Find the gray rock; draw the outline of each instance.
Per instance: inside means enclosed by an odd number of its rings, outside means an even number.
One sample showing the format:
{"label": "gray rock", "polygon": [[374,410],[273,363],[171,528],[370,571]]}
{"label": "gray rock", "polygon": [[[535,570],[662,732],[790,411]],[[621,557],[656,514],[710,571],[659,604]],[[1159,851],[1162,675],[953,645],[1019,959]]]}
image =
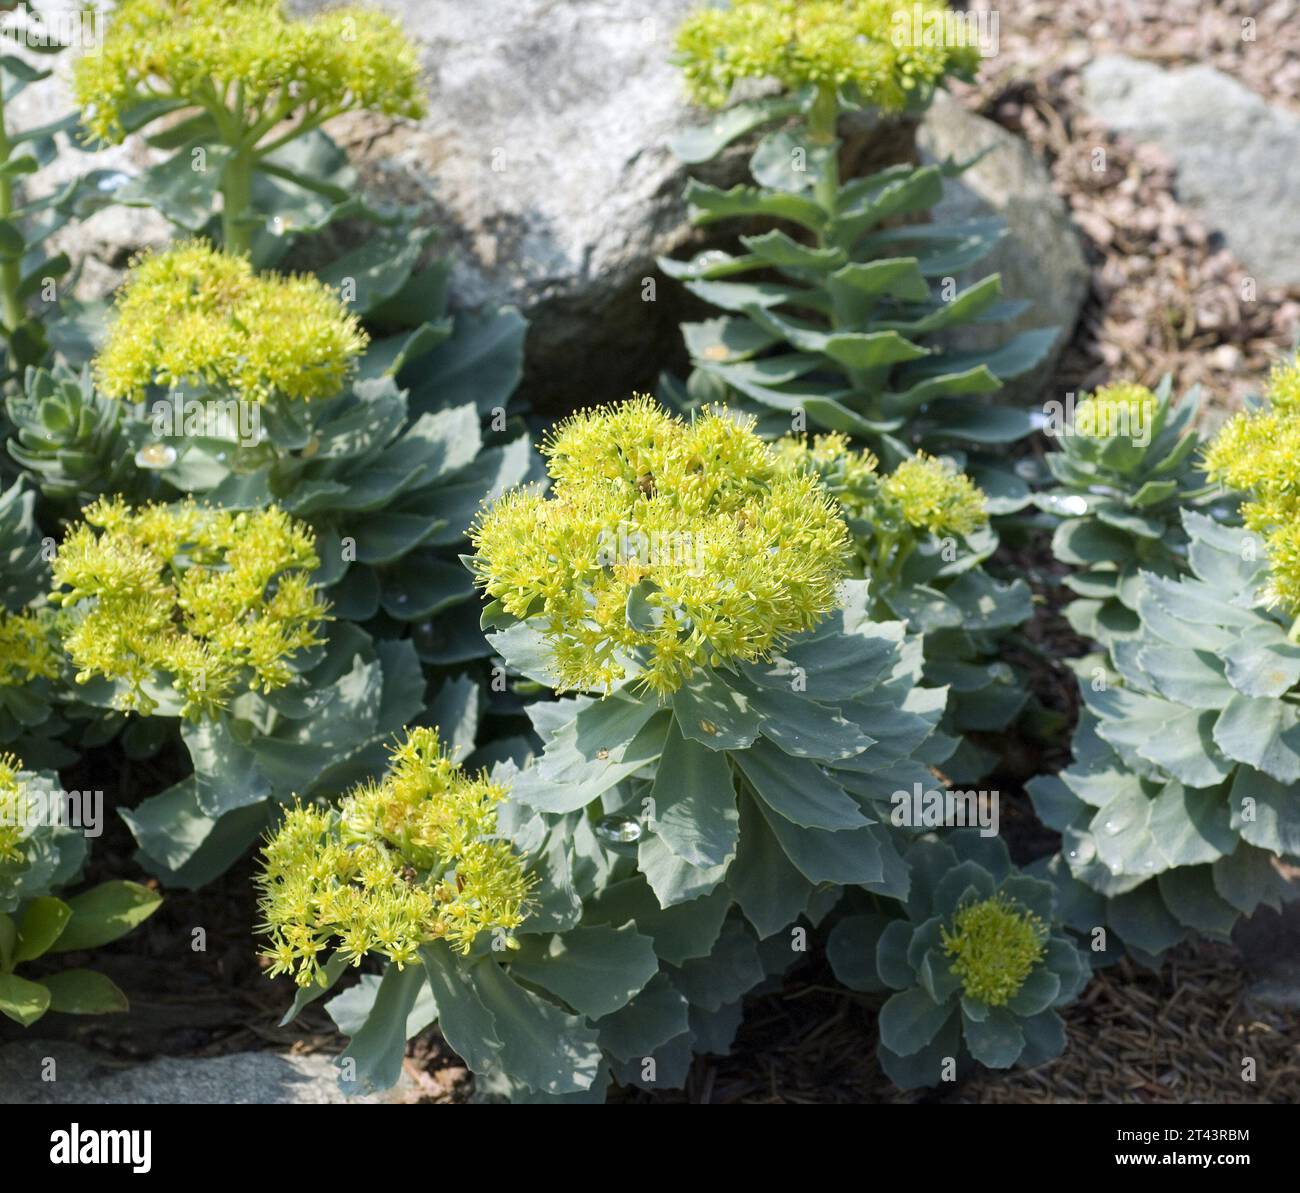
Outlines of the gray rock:
{"label": "gray rock", "polygon": [[[651,389],[661,368],[686,365],[677,323],[701,314],[678,284],[658,274],[656,255],[682,255],[707,243],[687,222],[682,196],[689,172],[725,187],[743,180],[753,140],[736,145],[716,162],[687,169],[667,148],[673,136],[708,117],[688,104],[679,72],[668,62],[674,28],[698,0],[485,0],[471,6],[415,0],[381,0],[419,43],[429,80],[430,111],[417,128],[358,115],[331,128],[348,145],[372,187],[426,205],[447,233],[443,244],[453,260],[453,294],[458,304],[514,303],[531,319],[526,386],[529,396],[555,409],[626,397],[632,388]],[[857,170],[911,153],[913,126],[904,122],[852,137],[846,152]],[[331,0],[295,0],[298,11],[318,10]],[[710,243],[723,243],[735,229],[712,230]]]}
{"label": "gray rock", "polygon": [[1169,70],[1121,55],[1107,55],[1093,61],[1083,72],[1084,100],[1090,112],[1113,130],[1160,147],[1176,165],[1177,198],[1221,234],[1234,255],[1265,284],[1300,286],[1300,117],[1273,106],[1235,80],[1208,65]]}
{"label": "gray rock", "polygon": [[1037,400],[1077,322],[1089,289],[1090,272],[1064,202],[1052,189],[1050,177],[1024,141],[998,125],[962,107],[947,94],[939,94],[923,121],[916,137],[923,161],[966,160],[986,151],[986,155],[960,177],[947,181],[944,198],[931,214],[936,224],[997,216],[1006,221],[1007,234],[991,254],[957,282],[961,285],[996,272],[1001,274],[1005,298],[1028,300],[1030,305],[1015,321],[978,328],[962,328],[950,338],[955,347],[991,349],[1017,332],[1046,326],[1060,329],[1051,353],[1032,373],[1011,382],[997,395],[997,400],[1018,404]]}
{"label": "gray rock", "polygon": [[345,1097],[338,1085],[338,1071],[328,1056],[248,1052],[208,1058],[159,1058],[140,1064],[125,1064],[97,1056],[71,1042],[32,1039],[0,1046],[0,1104],[333,1104],[349,1102],[380,1103],[403,1101],[406,1079],[391,1091],[375,1096]]}

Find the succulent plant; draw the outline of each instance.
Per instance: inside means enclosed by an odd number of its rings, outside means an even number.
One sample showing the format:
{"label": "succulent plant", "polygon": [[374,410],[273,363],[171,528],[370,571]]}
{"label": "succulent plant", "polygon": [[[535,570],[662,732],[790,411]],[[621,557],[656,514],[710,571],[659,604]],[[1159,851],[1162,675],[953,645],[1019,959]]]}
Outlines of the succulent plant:
{"label": "succulent plant", "polygon": [[400,967],[416,963],[421,945],[444,940],[459,954],[468,956],[480,934],[499,932],[507,948],[519,948],[512,934],[528,916],[530,884],[510,843],[496,836],[497,806],[507,793],[483,774],[468,776],[447,755],[434,728],[411,729],[394,749],[384,778],[359,784],[334,808],[301,805],[289,811],[264,848],[261,907],[269,942],[265,954],[273,963],[269,974],[292,973],[300,987],[319,980],[321,953],[333,945],[355,968],[372,950]]}
{"label": "succulent plant", "polygon": [[[763,416],[763,432],[778,435],[811,426],[851,434],[893,467],[919,447],[933,453],[968,453],[967,470],[996,496],[995,513],[1011,512],[1029,501],[1027,484],[984,449],[1027,435],[1034,428],[1030,414],[972,403],[1035,366],[1052,344],[1055,328],[1023,333],[993,352],[945,349],[940,334],[970,321],[991,322],[1017,315],[1025,305],[1003,302],[997,274],[952,294],[941,281],[974,265],[995,246],[1001,230],[989,223],[896,225],[896,218],[921,214],[940,201],[945,177],[960,171],[954,165],[894,166],[865,178],[840,179],[838,127],[842,114],[861,108],[889,111],[923,106],[946,75],[969,75],[977,58],[971,47],[907,42],[896,37],[894,6],[874,3],[798,5],[780,0],[738,0],[723,11],[706,9],[688,18],[679,35],[680,60],[696,99],[718,107],[735,77],[768,76],[783,84],[781,95],[738,103],[674,143],[679,157],[691,164],[707,161],[744,133],[775,124],[760,141],[749,164],[756,183],[725,190],[692,179],[685,194],[697,226],[755,216],[776,226],[740,236],[741,254],[711,249],[686,262],[660,259],[662,270],[724,315],[682,327],[693,368],[682,401],[739,403]],[[916,11],[943,14],[945,5],[926,3]]]}
{"label": "succulent plant", "polygon": [[78,690],[86,704],[178,719],[194,773],[124,814],[152,871],[181,884],[200,885],[230,864],[262,832],[273,805],[365,772],[381,754],[382,740],[422,708],[425,683],[410,642],[374,641],[347,621],[323,627],[330,614],[311,573],[318,561],[312,532],[273,505],[254,513],[206,508],[191,501],[132,509],[119,499],[98,501],[65,536],[52,563],[63,646],[77,670]]}
{"label": "succulent plant", "polygon": [[49,369],[28,368],[22,393],[10,396],[5,405],[15,431],[8,445],[9,453],[38,487],[43,497],[59,509],[79,508],[97,498],[112,493],[123,493],[135,500],[148,495],[148,475],[137,471],[132,461],[133,448],[123,427],[124,407],[97,392],[88,366],[77,372],[59,363]]}
{"label": "succulent plant", "polygon": [[544,443],[552,489],[506,493],[475,521],[470,567],[491,601],[483,615],[491,644],[513,672],[569,696],[527,705],[539,745],[521,741],[497,762],[490,781],[510,794],[498,807],[497,831],[525,856],[533,878],[527,915],[493,946],[476,942],[464,961],[440,940],[421,947],[425,975],[394,965],[329,1002],[337,1023],[353,1037],[349,1053],[372,1082],[397,1076],[404,1038],[434,1020],[487,1089],[517,1100],[601,1100],[610,1080],[662,1088],[681,1084],[695,1052],[725,1050],[739,1022],[742,996],[799,957],[794,940],[828,913],[846,883],[901,897],[908,883],[899,852],[908,835],[887,822],[893,793],[931,779],[927,760],[953,747],[934,735],[945,692],[919,686],[921,645],[899,622],[873,623],[868,583],[842,577],[850,542],[835,505],[813,477],[791,468],[752,432],[752,421],[705,410],[687,422],[641,400],[582,413],[560,424]]}
{"label": "succulent plant", "polygon": [[985,775],[998,758],[967,735],[1004,729],[1028,703],[1028,687],[1000,657],[1003,639],[1032,614],[1032,595],[1024,580],[998,581],[983,568],[998,546],[998,537],[989,524],[986,496],[947,460],[916,453],[886,475],[870,451],[854,451],[844,435],[834,433],[813,438],[789,437],[776,443],[777,450],[790,465],[814,472],[839,503],[851,532],[857,557],[853,573],[870,579],[873,617],[903,619],[911,631],[924,636],[926,682],[951,687],[941,731],[962,740],[944,763],[944,773],[954,782],[971,782]]}
{"label": "succulent plant", "polygon": [[[1108,662],[1092,659],[1079,669],[1084,710],[1074,736],[1072,763],[1057,776],[1040,776],[1029,787],[1040,817],[1063,835],[1062,854],[1049,869],[1072,908],[1072,924],[1084,932],[1109,925],[1129,952],[1149,963],[1191,933],[1227,940],[1239,919],[1264,904],[1276,907],[1290,891],[1272,863],[1300,856],[1300,749],[1292,696],[1300,681],[1300,648],[1295,642],[1300,593],[1292,566],[1296,417],[1299,370],[1294,364],[1277,367],[1270,380],[1271,406],[1238,414],[1204,451],[1207,478],[1246,492],[1241,529],[1190,508],[1182,509],[1180,532],[1163,538],[1186,544],[1184,575],[1138,569],[1127,589],[1134,625],[1124,636],[1111,636]],[[1165,443],[1149,458],[1186,457],[1195,441],[1190,435],[1173,445],[1165,425]]]}
{"label": "succulent plant", "polygon": [[80,967],[31,977],[14,972],[18,967],[58,953],[93,949],[125,935],[155,911],[162,901],[157,893],[130,881],[109,881],[64,899],[51,893],[75,882],[86,857],[86,837],[50,813],[60,789],[56,774],[25,771],[17,757],[0,754],[0,1013],[26,1028],[50,1011],[77,1014],[100,1014],[127,1010],[127,1001],[121,990],[103,974]]}
{"label": "succulent plant", "polygon": [[1127,382],[1104,387],[1080,399],[1072,420],[1059,419],[1049,429],[1059,448],[1045,459],[1058,485],[1035,498],[1039,506],[1061,519],[1052,539],[1055,557],[1077,569],[1063,581],[1080,597],[1065,608],[1067,618],[1078,633],[1106,646],[1137,631],[1136,595],[1143,571],[1172,578],[1187,570],[1187,546],[1180,519],[1181,509],[1205,507],[1216,492],[1201,472],[1196,454],[1200,440],[1194,428],[1200,394],[1194,390],[1176,404],[1171,399],[1171,382],[1167,377],[1155,391]]}
{"label": "succulent plant", "polygon": [[[110,171],[92,171],[38,196],[26,192],[24,180],[52,162],[77,126],[76,113],[18,130],[5,109],[29,86],[49,78],[55,71],[36,67],[26,54],[0,53],[0,339],[5,344],[0,379],[6,393],[16,390],[26,368],[47,363],[52,347],[63,344],[67,327],[55,305],[57,287],[73,267],[67,252],[50,252],[46,243],[76,218],[87,216],[107,201],[102,186]],[[6,18],[0,32],[0,45],[54,57],[66,48],[58,37],[59,22],[47,23],[34,5],[25,1],[6,5]]]}
{"label": "succulent plant", "polygon": [[992,1068],[1033,1067],[1057,1056],[1065,1045],[1064,1024],[1056,1011],[1079,995],[1091,974],[1085,958],[1058,928],[1052,885],[1016,871],[1002,840],[963,830],[915,841],[904,856],[912,881],[898,914],[852,913],[837,921],[827,942],[828,957],[839,979],[853,989],[890,995],[881,1007],[879,1058],[888,1077],[904,1089],[957,1080],[973,1060]]}
{"label": "succulent plant", "polygon": [[314,231],[342,215],[364,210],[364,204],[320,167],[334,155],[320,125],[345,111],[366,110],[397,116],[418,116],[425,109],[415,50],[393,18],[369,9],[346,6],[302,20],[289,18],[280,0],[124,0],[115,10],[102,44],[77,59],[72,81],[86,127],[104,142],[117,143],[167,117],[177,118],[150,138],[154,146],[176,152],[117,191],[118,202],[154,206],[186,232],[213,234],[230,252],[244,256],[256,250],[262,261],[286,232]]}
{"label": "succulent plant", "polygon": [[[95,368],[103,392],[124,402],[155,398],[148,412],[125,424],[140,464],[167,485],[227,509],[258,510],[273,502],[310,525],[317,536],[320,567],[316,576],[340,616],[363,623],[382,613],[400,622],[422,622],[471,596],[472,589],[463,571],[450,557],[482,500],[526,479],[528,463],[526,436],[501,434],[487,447],[479,424],[485,411],[472,402],[442,403],[435,381],[440,364],[428,339],[362,360],[370,339],[335,289],[314,278],[256,274],[247,261],[194,241],[138,261],[124,286]],[[394,376],[424,354],[435,375],[412,369],[418,392],[399,390]],[[479,362],[472,357],[455,359],[457,368]],[[447,339],[452,324],[446,319],[438,338]]]}

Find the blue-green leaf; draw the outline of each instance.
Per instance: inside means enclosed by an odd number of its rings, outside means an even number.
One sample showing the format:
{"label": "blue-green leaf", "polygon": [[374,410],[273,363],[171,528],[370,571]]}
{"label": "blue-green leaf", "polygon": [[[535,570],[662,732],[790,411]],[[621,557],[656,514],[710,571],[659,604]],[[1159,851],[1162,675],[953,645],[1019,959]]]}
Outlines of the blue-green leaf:
{"label": "blue-green leaf", "polygon": [[566,933],[526,940],[521,951],[510,956],[511,972],[559,997],[582,1014],[594,1019],[609,1015],[625,1006],[659,970],[652,941],[629,924],[617,928],[597,926],[576,928]]}

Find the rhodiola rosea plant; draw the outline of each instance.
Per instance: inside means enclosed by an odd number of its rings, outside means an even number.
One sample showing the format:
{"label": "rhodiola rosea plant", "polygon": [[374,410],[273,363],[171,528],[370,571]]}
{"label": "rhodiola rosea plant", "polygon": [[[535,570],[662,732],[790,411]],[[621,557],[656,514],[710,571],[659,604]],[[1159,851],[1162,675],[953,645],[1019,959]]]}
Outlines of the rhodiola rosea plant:
{"label": "rhodiola rosea plant", "polygon": [[1199,409],[1199,393],[1194,391],[1175,404],[1169,378],[1154,391],[1135,383],[1121,382],[1081,396],[1072,418],[1051,429],[1058,449],[1045,457],[1057,485],[1036,497],[1039,506],[1062,519],[1053,536],[1053,554],[1076,569],[1063,582],[1079,596],[1064,611],[1075,631],[1105,646],[1136,632],[1135,592],[1143,572],[1173,577],[1187,569],[1187,541],[1182,529],[1182,510],[1206,506],[1215,494],[1200,469],[1197,451],[1201,441],[1193,426]]}
{"label": "rhodiola rosea plant", "polygon": [[78,59],[72,81],[87,130],[106,143],[120,143],[128,134],[154,129],[152,145],[175,153],[119,190],[117,201],[156,208],[187,233],[212,235],[231,253],[255,256],[261,262],[286,248],[286,236],[317,231],[341,215],[364,209],[360,196],[329,176],[341,167],[340,154],[320,129],[329,119],[349,111],[363,110],[414,118],[426,109],[415,51],[394,19],[374,9],[348,5],[301,20],[287,16],[282,0],[123,0],[111,13],[103,43]]}
{"label": "rhodiola rosea plant", "polygon": [[85,703],[178,723],[193,766],[192,774],[122,814],[137,838],[145,865],[172,883],[197,887],[232,864],[264,830],[274,804],[364,775],[382,758],[381,742],[423,708],[425,682],[410,641],[375,640],[348,621],[334,621],[313,574],[319,564],[312,530],[274,505],[258,511],[219,510],[190,501],[133,508],[117,497],[89,505],[61,541],[52,564],[60,634]]}
{"label": "rhodiola rosea plant", "polygon": [[999,543],[989,524],[986,496],[948,460],[917,452],[885,475],[872,451],[855,451],[841,432],[813,437],[787,437],[776,444],[784,459],[818,476],[840,505],[852,534],[855,551],[854,574],[870,580],[874,615],[901,619],[924,638],[927,679],[951,689],[943,729],[964,739],[944,763],[944,775],[956,782],[979,779],[997,761],[997,755],[963,736],[972,731],[1002,731],[1020,712],[1028,700],[1027,686],[998,655],[1002,638],[1032,614],[1031,593],[1025,581],[999,582],[982,567]]}
{"label": "rhodiola rosea plant", "polygon": [[[850,540],[839,510],[816,478],[782,460],[744,421],[706,410],[687,423],[639,399],[575,415],[558,426],[543,446],[552,488],[515,490],[487,508],[475,524],[469,565],[491,601],[483,616],[492,644],[514,671],[567,695],[528,706],[541,747],[534,758],[499,764],[491,781],[511,794],[499,807],[496,829],[532,860],[526,909],[492,947],[485,939],[457,958],[435,939],[421,953],[441,959],[421,1015],[407,1014],[422,995],[395,958],[381,981],[337,1007],[356,1049],[399,1048],[406,1033],[438,1016],[448,1040],[490,1087],[516,1097],[600,1098],[609,1079],[664,1087],[681,1084],[693,1052],[725,1050],[737,1025],[742,995],[798,957],[792,941],[827,914],[847,884],[890,898],[907,894],[906,830],[888,823],[893,792],[932,782],[928,766],[953,747],[934,733],[946,692],[920,685],[921,644],[899,621],[872,621],[868,583],[845,579]],[[358,1072],[396,1071],[359,1059]],[[430,879],[452,890],[444,869]],[[417,884],[428,866],[413,862]]]}
{"label": "rhodiola rosea plant", "polygon": [[992,1068],[1033,1067],[1059,1055],[1065,1044],[1064,1024],[1056,1010],[1080,994],[1090,973],[1088,963],[1060,929],[1051,884],[1017,872],[1001,838],[985,838],[968,829],[915,841],[905,855],[911,880],[906,898],[883,909],[854,911],[837,921],[826,948],[837,977],[852,989],[888,995],[880,1013],[879,1059],[888,1076],[903,1089],[957,1080],[976,1061]]}
{"label": "rhodiola rosea plant", "polygon": [[1132,588],[1136,627],[1110,643],[1109,664],[1079,677],[1085,707],[1074,740],[1074,759],[1060,775],[1037,779],[1031,789],[1040,817],[1063,834],[1062,855],[1051,866],[1073,906],[1071,923],[1085,930],[1108,924],[1129,951],[1150,962],[1191,933],[1228,940],[1235,924],[1262,904],[1277,906],[1289,889],[1273,862],[1300,856],[1300,757],[1293,696],[1300,674],[1295,626],[1300,597],[1293,552],[1299,370],[1293,365],[1275,370],[1269,392],[1271,407],[1236,415],[1207,447],[1202,464],[1209,478],[1245,495],[1242,527],[1229,526],[1189,507],[1181,514],[1188,552],[1185,574],[1140,571]]}
{"label": "rhodiola rosea plant", "polygon": [[470,594],[458,566],[436,555],[459,542],[479,500],[525,478],[527,441],[520,439],[484,452],[479,410],[472,402],[412,416],[410,396],[389,373],[358,377],[369,336],[335,291],[315,277],[255,273],[247,260],[192,241],[139,261],[122,289],[94,370],[100,392],[113,399],[147,404],[150,415],[129,425],[143,459],[169,487],[224,508],[257,509],[271,502],[310,522],[319,540],[320,582],[329,588],[337,616],[364,623],[381,611],[400,623],[427,618]]}
{"label": "rhodiola rosea plant", "polygon": [[[528,442],[505,408],[522,369],[523,320],[510,308],[450,316],[447,266],[424,261],[433,230],[417,225],[413,211],[368,203],[355,172],[321,126],[342,113],[364,110],[406,119],[425,110],[417,51],[391,16],[351,6],[299,20],[277,0],[125,0],[108,19],[103,47],[78,61],[73,79],[87,130],[109,143],[139,131],[174,155],[115,192],[117,201],[158,208],[184,236],[173,249],[136,260],[115,305],[92,378],[99,393],[73,393],[74,374],[32,373],[13,451],[52,492],[75,473],[78,498],[120,490],[136,501],[179,491],[229,508],[257,508],[271,500],[311,522],[319,537],[322,575],[339,618],[417,628],[422,656],[433,666],[470,659],[482,650],[464,618],[459,646],[433,621],[472,595],[468,580],[451,555],[479,500],[524,479]],[[110,485],[105,474],[120,461],[110,449],[122,436],[133,445],[136,475]],[[288,256],[311,263],[315,275],[264,272]],[[120,419],[104,411],[100,394],[123,403]],[[55,389],[62,402],[31,400]]]}
{"label": "rhodiola rosea plant", "polygon": [[73,1014],[105,1014],[127,1010],[127,998],[111,979],[97,971],[80,967],[44,972],[50,957],[64,952],[91,950],[125,935],[155,912],[162,901],[156,892],[129,881],[108,881],[71,896],[64,889],[77,881],[87,856],[86,836],[60,819],[62,793],[56,774],[27,771],[15,756],[3,753],[0,757],[0,1013],[26,1028],[50,1012]]}
{"label": "rhodiola rosea plant", "polygon": [[[686,388],[694,401],[735,401],[763,415],[765,428],[789,431],[794,416],[820,428],[844,432],[869,445],[891,466],[916,449],[971,453],[969,468],[997,497],[996,513],[1013,511],[1028,500],[1027,486],[981,449],[1023,437],[1033,428],[1029,413],[988,406],[981,399],[1039,362],[1056,329],[1024,332],[993,352],[947,350],[935,335],[970,322],[1014,316],[1024,305],[1002,301],[1000,278],[994,274],[959,292],[946,293],[943,281],[980,261],[1001,234],[985,223],[952,225],[898,221],[924,214],[940,200],[944,177],[960,167],[900,164],[861,179],[840,177],[840,124],[848,112],[888,114],[921,109],[946,76],[968,77],[978,61],[976,48],[900,34],[895,4],[872,1],[801,3],[790,0],[734,0],[725,8],[704,8],[687,18],[677,35],[678,60],[696,102],[722,110],[710,123],[679,138],[674,148],[689,163],[708,161],[741,135],[767,127],[749,163],[754,181],[725,191],[693,179],[685,192],[695,224],[738,219],[770,221],[771,229],[740,235],[741,253],[709,250],[686,262],[661,259],[660,268],[724,314],[682,329],[694,368]],[[724,107],[737,80],[775,79],[781,93]],[[912,8],[921,17],[945,13],[946,6],[928,1]]]}

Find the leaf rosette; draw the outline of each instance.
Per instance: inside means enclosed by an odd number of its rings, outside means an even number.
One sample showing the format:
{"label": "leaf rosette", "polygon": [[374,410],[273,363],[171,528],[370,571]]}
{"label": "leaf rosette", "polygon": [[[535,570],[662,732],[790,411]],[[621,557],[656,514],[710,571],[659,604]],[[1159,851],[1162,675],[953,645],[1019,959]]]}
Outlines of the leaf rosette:
{"label": "leaf rosette", "polygon": [[974,1061],[991,1068],[1034,1067],[1058,1056],[1065,1044],[1064,1024],[1057,1011],[1081,993],[1090,973],[1086,959],[1057,927],[1052,885],[1016,871],[1002,841],[965,830],[915,842],[905,856],[913,881],[898,916],[852,913],[836,923],[828,942],[828,956],[838,978],[853,989],[883,994],[891,991],[879,1014],[879,1059],[889,1077],[904,1090],[952,1080]]}

